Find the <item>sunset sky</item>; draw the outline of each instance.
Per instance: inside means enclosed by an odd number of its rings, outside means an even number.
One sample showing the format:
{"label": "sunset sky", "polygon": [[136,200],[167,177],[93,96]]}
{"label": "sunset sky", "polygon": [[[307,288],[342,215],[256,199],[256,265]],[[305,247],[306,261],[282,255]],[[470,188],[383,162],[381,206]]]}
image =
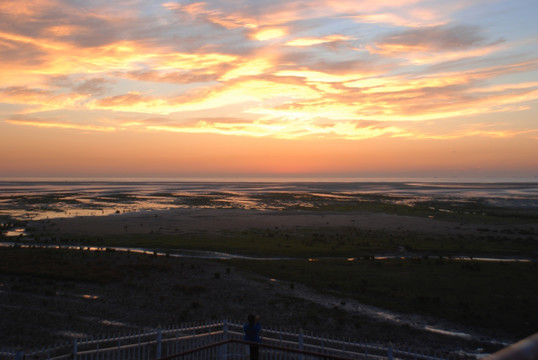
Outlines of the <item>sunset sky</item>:
{"label": "sunset sky", "polygon": [[0,0],[0,178],[21,177],[83,178],[128,177],[190,179],[308,178],[315,179],[390,177],[521,178],[538,180],[538,4],[537,0],[375,0],[322,0],[306,1],[284,0],[174,1],[121,0],[117,1]]}

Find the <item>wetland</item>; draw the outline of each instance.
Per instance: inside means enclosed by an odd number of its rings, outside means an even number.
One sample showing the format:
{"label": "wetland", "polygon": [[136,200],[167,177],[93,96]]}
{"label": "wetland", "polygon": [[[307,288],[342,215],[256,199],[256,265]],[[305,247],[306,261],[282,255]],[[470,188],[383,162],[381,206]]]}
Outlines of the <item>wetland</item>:
{"label": "wetland", "polygon": [[266,324],[350,337],[467,352],[491,351],[538,331],[538,183],[475,184],[435,183],[127,183],[91,182],[35,183],[5,182],[0,184],[0,215],[2,225],[0,279],[2,345],[41,346],[78,336],[107,333],[208,319],[243,319],[247,312],[260,312]]}

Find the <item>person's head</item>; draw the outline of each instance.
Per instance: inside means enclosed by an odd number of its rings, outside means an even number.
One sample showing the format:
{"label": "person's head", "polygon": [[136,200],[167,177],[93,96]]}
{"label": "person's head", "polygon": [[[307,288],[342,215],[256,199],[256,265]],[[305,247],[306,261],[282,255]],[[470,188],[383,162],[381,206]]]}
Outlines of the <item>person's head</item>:
{"label": "person's head", "polygon": [[247,318],[249,323],[252,324],[256,323],[255,322],[255,316],[253,314],[249,314]]}

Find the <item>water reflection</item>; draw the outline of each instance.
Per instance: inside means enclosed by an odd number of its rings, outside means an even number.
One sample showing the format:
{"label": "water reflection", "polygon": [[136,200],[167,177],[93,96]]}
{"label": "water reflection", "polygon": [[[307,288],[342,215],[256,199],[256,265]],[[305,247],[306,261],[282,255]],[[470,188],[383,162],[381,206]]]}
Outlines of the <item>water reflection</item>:
{"label": "water reflection", "polygon": [[469,340],[472,339],[472,335],[467,333],[461,332],[453,331],[437,328],[430,326],[425,326],[424,329],[428,331],[444,335],[454,336],[462,338]]}
{"label": "water reflection", "polygon": [[258,260],[270,261],[271,260],[291,260],[296,258],[286,257],[259,257],[213,251],[175,249],[171,251],[160,251],[148,249],[120,247],[107,247],[85,246],[61,245],[35,244],[8,242],[0,242],[0,247],[40,248],[47,249],[55,249],[87,251],[110,251],[127,252],[155,256],[159,256],[181,258],[212,259],[228,260],[231,259]]}
{"label": "water reflection", "polygon": [[25,232],[25,228],[14,228],[9,230],[4,233],[4,236],[11,237],[16,237],[29,235]]}
{"label": "water reflection", "polygon": [[[40,248],[53,249],[61,249],[85,251],[110,251],[127,252],[155,256],[182,258],[209,259],[229,260],[236,259],[264,261],[291,260],[298,260],[301,258],[293,257],[270,257],[252,256],[214,251],[175,249],[167,251],[140,248],[120,247],[108,247],[86,246],[38,244],[33,244],[14,242],[0,242],[0,247]],[[381,255],[379,256],[367,256],[363,258],[333,257],[325,257],[311,258],[305,259],[309,262],[317,262],[323,260],[340,260],[349,262],[358,261],[370,261],[374,260],[378,261],[398,259],[403,260],[414,260],[418,257],[407,257],[399,255]],[[443,258],[447,260],[464,261],[483,261],[506,262],[532,262],[532,259],[524,258],[513,258],[505,257],[501,258],[485,257],[461,256],[452,256]]]}
{"label": "water reflection", "polygon": [[[348,205],[361,201],[374,201],[400,205],[414,206],[420,203],[435,201],[452,205],[464,205],[472,202],[496,206],[538,207],[538,183],[415,183],[393,182],[378,183],[374,182],[312,183],[285,182],[279,183],[257,182],[234,183],[220,182],[93,182],[89,181],[71,182],[32,182],[0,181],[0,215],[6,215],[18,220],[40,220],[50,218],[86,216],[104,216],[118,213],[179,208],[227,208],[257,210],[278,210],[308,208],[319,206]],[[437,211],[446,212],[453,211],[448,207],[444,206]]]}

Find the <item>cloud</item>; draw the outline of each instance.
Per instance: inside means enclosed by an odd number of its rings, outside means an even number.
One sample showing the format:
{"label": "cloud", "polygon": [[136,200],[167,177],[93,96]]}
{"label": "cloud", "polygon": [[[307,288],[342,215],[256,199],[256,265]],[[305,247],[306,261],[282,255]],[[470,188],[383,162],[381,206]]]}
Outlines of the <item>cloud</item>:
{"label": "cloud", "polygon": [[382,46],[401,47],[405,52],[408,49],[417,49],[421,51],[427,50],[442,51],[458,49],[465,49],[476,46],[484,42],[484,38],[479,35],[479,28],[476,26],[452,26],[440,25],[442,26],[425,27],[407,30],[403,32],[385,36],[382,39],[379,43]]}
{"label": "cloud", "polygon": [[272,61],[270,53],[268,56],[261,56],[252,58],[248,58],[235,64],[234,63],[234,68],[222,75],[218,80],[226,81],[235,79],[246,76],[252,76],[263,75],[269,73],[274,66],[274,61]]}
{"label": "cloud", "polygon": [[0,32],[0,47],[3,51],[0,51],[0,62],[5,66],[9,66],[10,68],[17,67],[32,67],[42,63],[47,54],[47,51],[39,46],[30,42],[22,42],[15,38],[8,36],[8,34]]}
{"label": "cloud", "polygon": [[92,101],[87,105],[91,109],[106,109],[115,111],[136,112],[158,114],[168,114],[183,111],[195,111],[219,108],[236,104],[257,104],[274,101],[278,103],[289,101],[295,99],[320,97],[320,93],[308,86],[297,84],[275,82],[267,80],[248,79],[229,83],[217,87],[209,87],[178,96],[160,98],[135,92],[109,97]]}
{"label": "cloud", "polygon": [[370,52],[384,57],[406,59],[409,63],[417,65],[431,64],[464,59],[484,57],[492,53],[502,50],[505,41],[501,38],[495,41],[488,41],[481,33],[481,28],[477,26],[461,25],[438,25],[409,29],[402,32],[386,35],[377,39],[374,43],[365,46]]}
{"label": "cloud", "polygon": [[359,78],[363,77],[363,75],[359,73],[335,74],[319,71],[306,69],[302,70],[282,70],[275,73],[276,76],[287,77],[296,77],[303,78],[309,82],[345,82],[355,80]]}
{"label": "cloud", "polygon": [[394,27],[417,28],[446,25],[452,21],[455,13],[463,12],[468,8],[477,4],[459,0],[451,1],[414,1],[400,0],[398,1],[363,1],[362,4],[355,4],[357,10],[355,12],[348,10],[344,16],[351,19],[360,24],[372,24],[384,27]]}
{"label": "cloud", "polygon": [[311,37],[299,38],[286,42],[285,45],[290,46],[296,46],[300,47],[331,43],[335,43],[347,41],[352,39],[351,37],[343,35],[337,34],[329,35],[322,37]]}
{"label": "cloud", "polygon": [[65,129],[74,130],[104,132],[111,132],[117,130],[117,128],[113,126],[105,126],[94,124],[85,124],[69,122],[65,121],[60,118],[39,118],[23,116],[13,116],[13,117],[6,119],[6,123],[14,125],[29,126],[40,128],[50,128]]}
{"label": "cloud", "polygon": [[283,37],[288,34],[287,33],[287,29],[280,27],[266,27],[268,28],[264,28],[254,31],[250,37],[259,41],[266,41],[276,39]]}
{"label": "cloud", "polygon": [[85,94],[89,94],[94,96],[98,96],[104,94],[109,88],[112,82],[108,79],[103,77],[89,78],[90,79],[73,77],[62,75],[58,75],[60,76],[55,76],[50,79],[50,84],[57,87],[61,87],[69,89],[76,93]]}
{"label": "cloud", "polygon": [[[117,41],[118,35],[123,34],[122,29],[129,24],[121,21],[119,16],[106,16],[93,12],[84,12],[74,6],[71,2],[53,1],[28,1],[32,9],[22,6],[25,16],[17,16],[13,13],[7,12],[0,12],[0,31],[7,32],[34,39],[39,42],[46,43],[53,39],[57,42],[69,43],[81,47],[87,47],[102,46]],[[21,5],[19,1],[11,6],[16,9]]]}
{"label": "cloud", "polygon": [[250,28],[256,27],[256,21],[250,18],[241,16],[237,13],[222,11],[218,9],[208,9],[208,2],[196,2],[184,5],[178,3],[171,2],[163,4],[165,8],[176,13],[189,15],[195,18],[230,29],[241,28],[245,27]]}
{"label": "cloud", "polygon": [[9,87],[5,88],[0,88],[0,101],[6,103],[29,105],[31,107],[24,110],[26,113],[42,111],[47,111],[59,109],[68,109],[76,107],[84,100],[88,98],[88,95],[84,94],[78,94],[74,93],[68,94],[58,94],[48,90],[36,88],[16,87]]}
{"label": "cloud", "polygon": [[412,19],[409,17],[407,13],[402,14],[397,12],[379,12],[381,13],[359,14],[361,15],[349,16],[349,17],[359,23],[385,23],[394,25],[398,26],[413,27],[417,27],[429,25],[431,21],[418,18]]}
{"label": "cloud", "polygon": [[35,15],[41,13],[45,10],[50,10],[53,6],[58,5],[57,1],[51,0],[39,0],[27,1],[21,2],[17,0],[3,0],[0,4],[0,13],[7,15],[11,17],[18,17],[22,16],[26,17]]}
{"label": "cloud", "polygon": [[385,54],[413,52],[440,52],[463,51],[473,48],[491,46],[499,43],[503,41],[502,39],[488,43],[483,35],[481,35],[481,28],[477,26],[465,25],[439,25],[408,29],[404,31],[383,36],[375,44],[374,50]]}
{"label": "cloud", "polygon": [[[95,105],[100,108],[119,109],[125,111],[137,111],[144,112],[144,109],[154,107],[161,109],[169,103],[164,99],[159,99],[151,96],[147,96],[134,91],[126,94],[118,95],[104,98],[94,101]],[[91,104],[89,108],[93,108]]]}
{"label": "cloud", "polygon": [[130,71],[126,73],[128,77],[137,80],[148,82],[161,82],[181,84],[185,84],[214,81],[218,79],[218,74],[212,74],[186,71],[166,72],[151,70],[138,70],[134,71]]}
{"label": "cloud", "polygon": [[165,120],[161,118],[151,118],[137,123],[148,130],[181,133],[209,133],[234,136],[265,137],[269,136],[281,139],[298,139],[306,137],[319,137],[347,139],[363,139],[388,135],[392,136],[397,134],[403,136],[407,134],[403,129],[382,124],[368,123],[357,121],[348,121],[336,123],[329,122],[309,121],[299,123],[280,120],[248,120],[241,118],[195,118],[183,120],[179,122],[172,119]]}
{"label": "cloud", "polygon": [[442,134],[438,133],[426,132],[422,130],[414,130],[412,137],[413,139],[444,140],[452,140],[465,138],[478,137],[497,139],[504,139],[525,136],[523,137],[533,138],[534,134],[538,134],[538,128],[534,129],[520,130],[507,129],[506,126],[502,126],[495,128],[495,126],[491,124],[486,124],[479,123],[475,124],[465,125],[463,128],[443,133]]}
{"label": "cloud", "polygon": [[[453,13],[466,6],[463,1],[449,2],[406,0],[357,1],[353,0],[312,0],[307,7],[300,1],[180,1],[161,4],[136,0],[124,2],[92,2],[83,7],[78,1],[32,1],[17,8],[14,2],[0,2],[0,59],[2,63],[0,96],[3,104],[14,104],[25,113],[78,109],[88,118],[95,117],[96,128],[109,128],[97,120],[102,113],[118,120],[117,129],[127,127],[152,131],[199,132],[251,136],[267,136],[291,139],[311,136],[350,139],[385,136],[412,137],[420,133],[415,126],[420,122],[499,112],[515,112],[529,108],[529,102],[538,98],[536,82],[520,80],[538,69],[538,61],[529,54],[524,62],[514,50],[517,44],[502,40],[503,33],[496,33],[484,25],[459,23]],[[11,118],[10,123],[40,126],[76,126],[66,121]],[[475,136],[493,136],[498,129],[483,129]]]}

